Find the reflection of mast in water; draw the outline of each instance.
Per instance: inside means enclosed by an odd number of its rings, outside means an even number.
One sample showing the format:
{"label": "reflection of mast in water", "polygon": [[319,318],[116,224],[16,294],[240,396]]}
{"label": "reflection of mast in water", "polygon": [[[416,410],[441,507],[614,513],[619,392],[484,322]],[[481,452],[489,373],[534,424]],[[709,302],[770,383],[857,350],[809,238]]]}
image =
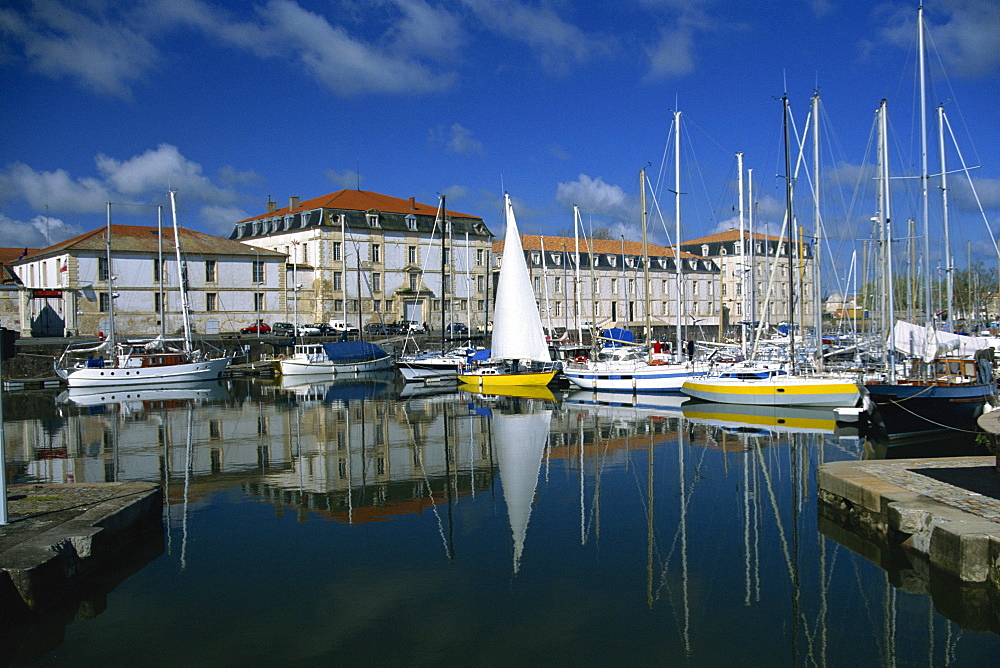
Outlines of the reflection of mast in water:
{"label": "reflection of mast in water", "polygon": [[682,583],[684,618],[683,635],[686,655],[690,657],[692,653],[690,634],[690,614],[688,584],[689,579],[687,553],[686,516],[687,501],[685,483],[684,456],[685,444],[684,439],[683,416],[677,430],[678,463],[680,490],[680,527],[682,570]]}
{"label": "reflection of mast in water", "polygon": [[457,474],[457,467],[452,467],[451,447],[447,403],[442,405],[443,426],[445,458],[445,489],[448,512],[448,537],[446,541],[446,552],[450,560],[455,558],[454,550],[453,529],[453,499],[454,493],[457,489],[457,481],[452,480],[451,468],[456,468],[456,476]]}
{"label": "reflection of mast in water", "polygon": [[[443,524],[433,494],[433,489],[427,474],[423,459],[423,436],[419,444],[415,437],[411,436],[410,441],[413,452],[413,460],[415,468],[421,472],[430,507],[436,519],[439,533],[447,557],[454,559],[454,547],[445,535]],[[403,404],[403,416],[407,424],[408,431],[413,435],[413,430],[406,404]],[[449,533],[451,533],[451,520],[449,516]],[[446,467],[448,466],[446,446]]]}
{"label": "reflection of mast in water", "polygon": [[188,517],[189,491],[193,454],[192,423],[193,425],[193,410],[189,403],[187,411],[187,422],[185,471],[183,501],[182,530],[182,539],[180,561],[182,571],[186,566],[187,523]]}

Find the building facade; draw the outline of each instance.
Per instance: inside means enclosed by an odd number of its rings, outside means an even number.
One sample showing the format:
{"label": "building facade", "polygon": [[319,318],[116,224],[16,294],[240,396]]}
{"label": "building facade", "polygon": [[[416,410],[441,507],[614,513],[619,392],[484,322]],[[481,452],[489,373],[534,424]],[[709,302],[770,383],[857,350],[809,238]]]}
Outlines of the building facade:
{"label": "building facade", "polygon": [[[145,336],[181,333],[184,325],[180,283],[181,268],[177,265],[173,229],[127,225],[113,225],[86,233],[38,251],[11,263],[21,282],[18,328],[22,336],[94,336],[109,331],[112,298],[116,331],[126,336]],[[197,333],[213,334],[222,331],[232,331],[286,308],[285,254],[181,228],[182,268],[186,271],[192,330]]]}
{"label": "building facade", "polygon": [[[674,249],[648,244],[649,267],[647,284],[642,243],[632,241],[601,239],[579,241],[566,237],[521,235],[521,241],[543,325],[551,331],[567,330],[571,339],[578,328],[588,332],[592,324],[600,329],[615,326],[640,331],[645,324],[648,290],[649,320],[655,336],[670,336],[678,322],[685,331],[714,330],[719,322],[718,268],[712,260],[681,252],[679,269]],[[494,273],[498,276],[505,244],[501,241],[494,243]]]}
{"label": "building facade", "polygon": [[269,201],[267,213],[236,223],[230,239],[288,254],[288,283],[304,291],[304,298],[299,300],[297,315],[302,322],[346,321],[359,326],[374,322],[417,321],[434,328],[453,322],[467,324],[473,331],[485,329],[488,304],[492,299],[488,282],[492,235],[481,218],[447,210],[439,223],[437,207],[367,191],[344,190],[304,201],[292,196],[287,207],[279,208]]}
{"label": "building facade", "polygon": [[[739,229],[723,232],[680,243],[681,250],[713,261],[717,267],[719,299],[723,327],[730,335],[742,323],[763,323],[767,326],[792,321],[810,328],[813,324],[815,315],[812,247],[807,243],[800,243],[796,246],[790,245],[787,239],[756,233],[743,232],[742,243]],[[793,314],[790,309],[790,303],[796,307]]]}

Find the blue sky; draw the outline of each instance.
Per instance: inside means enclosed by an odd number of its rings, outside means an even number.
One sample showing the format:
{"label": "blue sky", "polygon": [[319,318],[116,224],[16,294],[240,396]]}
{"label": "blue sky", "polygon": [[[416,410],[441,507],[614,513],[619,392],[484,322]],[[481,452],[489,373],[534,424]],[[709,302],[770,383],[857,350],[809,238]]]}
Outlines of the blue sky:
{"label": "blue sky", "polygon": [[[682,111],[682,236],[687,240],[730,227],[736,214],[736,151],[754,173],[757,218],[777,232],[784,203],[780,96],[787,90],[796,126],[802,131],[814,89],[822,96],[824,226],[830,249],[842,262],[866,235],[874,208],[872,126],[879,99],[889,99],[895,175],[918,174],[915,85],[916,3],[825,0],[749,3],[714,0],[624,0],[616,2],[553,0],[256,0],[12,1],[0,8],[0,62],[4,83],[0,152],[0,246],[45,246],[103,224],[105,202],[164,203],[167,187],[177,188],[183,226],[228,236],[234,221],[264,212],[268,196],[281,204],[353,186],[431,203],[446,192],[449,208],[481,216],[500,235],[502,192],[510,191],[523,233],[564,233],[572,229],[572,204],[579,204],[586,224],[639,240],[638,171],[647,164],[666,223],[651,221],[651,240],[665,244],[673,233],[672,154],[661,173],[674,109]],[[968,165],[990,226],[1000,227],[1000,137],[996,104],[1000,73],[1000,4],[994,0],[956,0],[925,5],[931,40],[929,107],[942,101]],[[974,257],[996,266],[987,225],[962,174],[951,175],[954,255],[963,267],[970,241]],[[895,218],[919,217],[911,179],[896,184]],[[156,223],[151,209],[118,207],[120,223]],[[796,190],[801,222],[812,228],[807,185],[801,178]],[[937,130],[931,123],[931,171],[937,169]],[[949,149],[949,169],[959,168],[957,153]]]}

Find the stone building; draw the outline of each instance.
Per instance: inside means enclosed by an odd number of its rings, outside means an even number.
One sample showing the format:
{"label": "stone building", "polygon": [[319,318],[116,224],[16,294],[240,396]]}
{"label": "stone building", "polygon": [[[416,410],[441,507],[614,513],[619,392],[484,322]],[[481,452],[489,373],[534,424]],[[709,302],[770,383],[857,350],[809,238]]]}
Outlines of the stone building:
{"label": "stone building", "polygon": [[230,239],[285,253],[289,256],[288,284],[300,286],[305,293],[298,306],[298,316],[303,323],[342,320],[361,326],[371,322],[390,322],[404,319],[427,323],[434,328],[455,321],[466,323],[474,330],[485,328],[488,301],[492,299],[488,279],[492,234],[480,217],[445,210],[442,230],[437,221],[438,207],[368,191],[343,190],[304,201],[292,196],[286,208],[269,201],[266,213],[236,223]]}
{"label": "stone building", "polygon": [[[103,227],[37,251],[10,263],[24,287],[19,293],[18,326],[21,336],[92,336],[109,330],[109,303],[113,297],[116,330],[126,336],[158,335],[163,327],[169,335],[183,331],[182,306],[173,229],[115,224],[110,226],[110,253],[107,246],[108,230]],[[286,296],[284,254],[181,228],[180,233],[182,261],[186,269],[193,332],[210,334],[238,329],[260,317],[265,319],[284,308]]]}
{"label": "stone building", "polygon": [[[638,331],[644,326],[647,287],[642,244],[634,241],[599,239],[579,241],[579,271],[577,271],[577,242],[573,237],[520,235],[526,261],[544,326],[553,330],[565,330],[590,329],[590,322],[600,328],[617,326]],[[718,266],[711,260],[682,251],[679,275],[674,249],[648,244],[650,320],[654,336],[670,336],[677,323],[678,306],[681,316],[681,324],[685,331],[700,328],[717,328],[719,316],[718,289]],[[493,244],[495,259],[493,270],[498,274],[502,259],[504,243],[500,241]],[[677,291],[678,276],[683,287],[679,302]]]}
{"label": "stone building", "polygon": [[[735,229],[680,243],[681,250],[713,261],[717,267],[719,306],[722,313],[723,326],[731,335],[741,322],[748,323],[762,321],[770,326],[791,320],[792,314],[796,323],[810,327],[814,324],[813,265],[812,247],[807,243],[799,243],[797,253],[789,245],[787,239],[758,233],[751,235],[744,231],[742,244],[739,230]],[[795,309],[794,315],[789,310],[789,263],[790,250]]]}

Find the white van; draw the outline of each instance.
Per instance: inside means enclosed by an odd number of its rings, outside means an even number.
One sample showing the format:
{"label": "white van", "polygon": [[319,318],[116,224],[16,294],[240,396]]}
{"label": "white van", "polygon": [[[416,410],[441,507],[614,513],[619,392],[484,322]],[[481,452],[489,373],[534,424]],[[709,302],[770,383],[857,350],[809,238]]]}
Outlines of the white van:
{"label": "white van", "polygon": [[339,333],[343,332],[352,333],[356,333],[359,331],[356,326],[343,320],[331,320],[329,324],[332,330]]}

